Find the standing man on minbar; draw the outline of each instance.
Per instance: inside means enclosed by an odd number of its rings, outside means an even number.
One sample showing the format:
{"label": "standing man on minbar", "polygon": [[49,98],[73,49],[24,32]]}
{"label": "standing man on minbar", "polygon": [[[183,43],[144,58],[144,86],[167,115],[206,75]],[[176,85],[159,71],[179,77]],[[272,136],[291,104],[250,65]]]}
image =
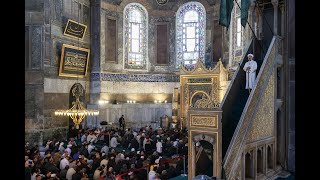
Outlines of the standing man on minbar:
{"label": "standing man on minbar", "polygon": [[248,89],[250,94],[250,90],[252,90],[254,88],[255,84],[256,75],[257,65],[256,61],[253,60],[253,54],[248,54],[248,62],[246,62],[243,69],[246,73],[246,85],[245,89]]}

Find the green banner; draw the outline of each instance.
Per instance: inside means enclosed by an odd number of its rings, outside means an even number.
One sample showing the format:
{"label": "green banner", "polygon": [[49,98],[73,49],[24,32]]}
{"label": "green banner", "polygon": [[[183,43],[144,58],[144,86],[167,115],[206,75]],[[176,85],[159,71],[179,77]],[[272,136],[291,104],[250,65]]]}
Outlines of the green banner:
{"label": "green banner", "polygon": [[247,22],[248,16],[248,12],[250,4],[250,0],[241,0],[241,25],[245,28]]}
{"label": "green banner", "polygon": [[219,24],[228,28],[230,24],[231,17],[231,13],[234,5],[233,0],[221,0],[220,7],[220,13]]}

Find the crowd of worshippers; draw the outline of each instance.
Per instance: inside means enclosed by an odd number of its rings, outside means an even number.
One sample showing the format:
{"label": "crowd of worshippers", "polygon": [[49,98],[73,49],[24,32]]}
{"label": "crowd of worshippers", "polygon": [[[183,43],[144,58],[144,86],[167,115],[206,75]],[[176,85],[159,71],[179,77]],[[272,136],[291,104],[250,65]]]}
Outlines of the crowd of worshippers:
{"label": "crowd of worshippers", "polygon": [[175,161],[169,162],[176,157],[182,157],[188,153],[187,146],[188,142],[186,129],[181,130],[177,129],[164,130],[160,128],[153,130],[150,126],[146,126],[135,130],[130,129],[122,130],[117,128],[108,130],[104,128],[88,129],[83,129],[77,130],[73,127],[69,133],[69,140],[60,142],[55,139],[46,141],[43,146],[33,145],[32,148],[28,141],[25,146],[25,178],[33,180],[54,179],[83,180],[87,179],[100,180],[128,179],[139,180],[154,180],[159,179],[164,180],[176,177],[187,172],[187,158],[176,158]]}

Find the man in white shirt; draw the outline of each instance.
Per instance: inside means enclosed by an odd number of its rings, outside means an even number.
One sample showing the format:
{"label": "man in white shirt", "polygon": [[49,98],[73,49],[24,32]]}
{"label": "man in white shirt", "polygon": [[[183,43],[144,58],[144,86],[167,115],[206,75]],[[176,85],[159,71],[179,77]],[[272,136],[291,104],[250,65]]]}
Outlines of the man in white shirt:
{"label": "man in white shirt", "polygon": [[158,153],[162,153],[162,146],[163,148],[161,140],[159,139],[157,139],[156,148]]}
{"label": "man in white shirt", "polygon": [[243,69],[246,73],[246,85],[245,89],[248,89],[250,94],[250,90],[255,86],[255,81],[256,75],[257,65],[256,61],[253,60],[253,54],[248,54],[248,62],[246,62]]}
{"label": "man in white shirt", "polygon": [[68,144],[66,150],[64,151],[67,151],[69,156],[71,155],[71,149],[72,145],[70,144]]}
{"label": "man in white shirt", "polygon": [[68,162],[69,157],[67,154],[60,162],[60,170],[63,170],[67,164],[69,167],[69,160]]}
{"label": "man in white shirt", "polygon": [[113,148],[117,147],[117,146],[119,143],[118,144],[116,136],[113,136],[110,141],[110,146]]}
{"label": "man in white shirt", "polygon": [[90,155],[91,151],[96,147],[93,145],[93,142],[91,142],[88,146],[88,152]]}
{"label": "man in white shirt", "polygon": [[154,166],[151,165],[150,167],[150,171],[148,175],[149,176],[148,180],[154,180],[155,178],[156,172],[154,170]]}
{"label": "man in white shirt", "polygon": [[87,141],[88,143],[91,142],[95,141],[97,138],[93,133],[92,130],[89,135],[87,137]]}
{"label": "man in white shirt", "polygon": [[85,141],[87,138],[87,133],[86,133],[82,135],[81,139],[81,143]]}
{"label": "man in white shirt", "polygon": [[101,149],[101,153],[103,153],[104,152],[107,156],[108,154],[109,148],[106,144],[105,142],[104,145]]}
{"label": "man in white shirt", "polygon": [[68,180],[72,180],[72,175],[76,173],[75,169],[74,169],[76,166],[73,167],[68,169],[66,176],[66,179]]}

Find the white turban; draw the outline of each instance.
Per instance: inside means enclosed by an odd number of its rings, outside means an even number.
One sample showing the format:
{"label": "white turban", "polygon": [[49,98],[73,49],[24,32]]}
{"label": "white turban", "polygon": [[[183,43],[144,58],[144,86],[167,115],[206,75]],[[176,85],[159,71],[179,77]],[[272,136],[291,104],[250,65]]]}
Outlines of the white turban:
{"label": "white turban", "polygon": [[254,55],[252,54],[248,54],[247,56],[249,57],[250,55],[253,59]]}

